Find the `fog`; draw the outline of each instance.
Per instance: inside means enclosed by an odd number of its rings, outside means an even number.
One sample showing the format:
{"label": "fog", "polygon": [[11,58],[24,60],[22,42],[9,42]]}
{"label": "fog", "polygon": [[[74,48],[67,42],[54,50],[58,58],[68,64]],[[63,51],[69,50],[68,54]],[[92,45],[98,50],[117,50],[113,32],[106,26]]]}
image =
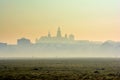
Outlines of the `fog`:
{"label": "fog", "polygon": [[113,57],[117,58],[115,57],[120,57],[120,53],[119,55],[120,49],[120,43],[118,42],[109,41],[103,42],[98,42],[100,43],[95,42],[85,41],[86,42],[80,41],[73,43],[40,43],[32,44],[10,45],[3,45],[1,42],[0,49],[0,57],[5,58],[15,57],[32,58],[77,58],[82,57],[80,58],[85,57]]}

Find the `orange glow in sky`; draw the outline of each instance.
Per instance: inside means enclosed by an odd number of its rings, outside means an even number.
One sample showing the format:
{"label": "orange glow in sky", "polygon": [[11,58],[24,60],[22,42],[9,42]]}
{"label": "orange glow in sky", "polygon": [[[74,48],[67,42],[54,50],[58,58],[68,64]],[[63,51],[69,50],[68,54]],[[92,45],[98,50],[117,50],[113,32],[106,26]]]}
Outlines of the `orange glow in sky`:
{"label": "orange glow in sky", "polygon": [[56,31],[59,25],[60,27],[61,25],[62,34],[64,37],[64,34],[74,34],[76,39],[79,40],[101,41],[112,40],[116,41],[120,41],[120,34],[119,36],[120,28],[120,12],[119,5],[120,1],[118,0],[0,0],[0,11],[1,9],[0,18],[0,42],[6,42],[10,44],[15,44],[17,39],[23,37],[25,37],[29,39],[33,42],[35,42],[35,39],[47,35],[47,34],[49,30],[54,37],[56,35]]}

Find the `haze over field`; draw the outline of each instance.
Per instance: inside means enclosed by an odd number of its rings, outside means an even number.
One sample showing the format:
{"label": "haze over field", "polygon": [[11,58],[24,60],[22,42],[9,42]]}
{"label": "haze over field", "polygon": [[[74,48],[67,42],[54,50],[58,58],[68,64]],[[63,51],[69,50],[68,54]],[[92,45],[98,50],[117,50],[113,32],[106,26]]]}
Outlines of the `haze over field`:
{"label": "haze over field", "polygon": [[[0,57],[29,57],[37,57],[90,57],[118,57],[120,56],[119,51],[120,53],[120,34],[119,36],[120,28],[120,0],[33,0],[0,0]],[[58,30],[55,29],[58,28]],[[59,28],[57,27],[60,26]]]}
{"label": "haze over field", "polygon": [[10,45],[6,43],[0,43],[0,57],[26,57],[45,58],[51,58],[49,57],[56,58],[67,58],[90,57],[116,57],[120,57],[120,53],[119,55],[120,49],[120,42],[109,41],[101,42],[94,42],[86,40],[74,40],[75,36],[72,34],[69,35],[65,34],[65,36],[62,36],[62,33],[60,27],[59,27],[56,33],[56,36],[52,36],[50,32],[48,32],[48,35],[43,36],[37,39],[35,43],[31,43],[31,41],[30,40],[25,38],[21,38],[17,40],[17,45]]}
{"label": "haze over field", "polygon": [[47,35],[45,34],[49,31],[54,35],[56,35],[57,34],[53,31],[59,26],[61,26],[63,31],[63,34],[68,33],[68,34],[73,33],[76,37],[77,40],[81,40],[100,41],[112,40],[115,41],[120,41],[120,35],[119,37],[120,27],[120,7],[120,0],[33,0],[0,0],[0,42],[6,42],[10,44],[16,44],[16,39],[18,39],[24,36],[25,37],[29,39],[34,43],[36,38],[38,38],[43,35]]}
{"label": "haze over field", "polygon": [[0,80],[120,80],[120,0],[0,0]]}

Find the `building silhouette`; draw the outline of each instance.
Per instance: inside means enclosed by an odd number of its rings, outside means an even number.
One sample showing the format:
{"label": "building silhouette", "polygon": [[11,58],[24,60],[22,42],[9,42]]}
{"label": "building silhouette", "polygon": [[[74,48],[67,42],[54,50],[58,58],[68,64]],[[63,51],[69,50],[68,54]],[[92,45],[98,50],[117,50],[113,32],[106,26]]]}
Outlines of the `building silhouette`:
{"label": "building silhouette", "polygon": [[25,38],[22,38],[17,40],[17,45],[30,45],[31,44],[30,40]]}
{"label": "building silhouette", "polygon": [[61,32],[60,27],[58,27],[57,36],[57,38],[61,38],[62,36],[61,37]]}
{"label": "building silhouette", "polygon": [[74,42],[74,35],[72,34],[69,35],[69,39],[67,36],[67,35],[66,33],[64,37],[63,38],[62,33],[60,28],[59,26],[57,32],[56,36],[54,36],[52,37],[50,33],[51,32],[48,32],[48,36],[42,36],[41,38],[37,39],[36,38],[36,43],[69,43]]}
{"label": "building silhouette", "polygon": [[13,45],[1,42],[0,45],[0,54],[1,56],[10,57],[25,57],[23,56],[29,57],[33,56],[42,57],[54,57],[58,56],[69,57],[89,57],[87,56],[94,57],[112,57],[116,55],[120,57],[120,42],[109,41],[101,42],[92,41],[86,40],[74,40],[74,38],[75,38],[73,34],[67,35],[69,34],[62,34],[62,31],[59,26],[57,30],[55,36],[52,36],[50,32],[45,36],[43,36],[38,39],[36,39],[36,43],[31,43],[31,41],[29,39],[25,38],[21,38],[17,40],[17,44],[18,45],[14,44]]}
{"label": "building silhouette", "polygon": [[0,43],[0,47],[6,47],[7,45],[7,43]]}

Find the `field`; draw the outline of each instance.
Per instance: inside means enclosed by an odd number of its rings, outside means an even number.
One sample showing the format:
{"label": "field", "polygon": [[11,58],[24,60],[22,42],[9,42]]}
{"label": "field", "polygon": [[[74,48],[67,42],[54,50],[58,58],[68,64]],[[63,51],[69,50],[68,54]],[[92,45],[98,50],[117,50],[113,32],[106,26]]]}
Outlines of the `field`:
{"label": "field", "polygon": [[1,59],[0,62],[0,80],[120,80],[120,59],[110,58],[83,58],[77,59],[79,58],[73,59],[64,59],[60,58],[62,59]]}

